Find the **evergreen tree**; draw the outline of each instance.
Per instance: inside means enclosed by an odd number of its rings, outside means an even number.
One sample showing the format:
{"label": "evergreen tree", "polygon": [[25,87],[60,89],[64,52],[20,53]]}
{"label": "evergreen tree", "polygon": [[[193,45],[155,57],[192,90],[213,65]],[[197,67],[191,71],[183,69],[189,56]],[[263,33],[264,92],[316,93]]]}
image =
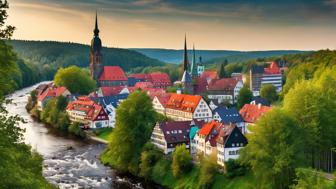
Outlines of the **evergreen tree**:
{"label": "evergreen tree", "polygon": [[225,65],[223,64],[225,63],[221,64],[219,72],[219,76],[220,80],[221,78],[225,78],[226,76],[225,69]]}

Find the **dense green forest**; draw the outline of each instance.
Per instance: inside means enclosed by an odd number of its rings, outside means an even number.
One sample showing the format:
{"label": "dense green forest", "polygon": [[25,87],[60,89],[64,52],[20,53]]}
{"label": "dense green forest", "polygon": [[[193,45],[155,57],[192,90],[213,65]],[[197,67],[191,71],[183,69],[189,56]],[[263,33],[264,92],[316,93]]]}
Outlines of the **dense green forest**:
{"label": "dense green forest", "polygon": [[[24,87],[43,80],[52,80],[57,70],[62,67],[67,67],[71,65],[76,65],[80,67],[89,67],[89,46],[80,44],[60,42],[44,41],[33,41],[11,40],[6,42],[13,47],[14,51],[18,59],[17,66],[20,70],[13,76],[18,88]],[[164,66],[165,63],[155,60],[135,51],[125,49],[109,48],[103,48],[103,61],[105,65],[117,65],[122,67],[126,71],[136,68],[141,71],[143,68],[155,66]]]}
{"label": "dense green forest", "polygon": [[[221,63],[226,60],[230,63],[244,62],[251,59],[264,58],[275,56],[281,56],[291,54],[303,53],[305,51],[289,50],[285,50],[263,51],[243,51],[221,50],[196,50],[196,57],[202,56],[203,62],[207,64],[212,64]],[[183,50],[167,49],[151,49],[139,48],[131,49],[137,51],[149,57],[157,59],[164,62],[178,64],[182,63],[183,54]],[[191,62],[192,50],[188,50],[188,54]]]}
{"label": "dense green forest", "polygon": [[11,47],[5,43],[4,39],[10,39],[16,27],[5,25],[5,21],[8,16],[7,12],[8,6],[8,1],[0,1],[0,188],[6,189],[17,188],[42,188],[46,189],[55,187],[51,185],[42,177],[42,156],[36,152],[32,151],[30,146],[26,145],[23,140],[23,134],[24,130],[19,127],[18,123],[24,121],[18,115],[10,116],[6,110],[4,105],[9,102],[4,100],[4,94],[8,93],[15,88],[16,83],[12,79],[14,75],[20,75],[18,68],[21,64],[17,62],[17,58]]}

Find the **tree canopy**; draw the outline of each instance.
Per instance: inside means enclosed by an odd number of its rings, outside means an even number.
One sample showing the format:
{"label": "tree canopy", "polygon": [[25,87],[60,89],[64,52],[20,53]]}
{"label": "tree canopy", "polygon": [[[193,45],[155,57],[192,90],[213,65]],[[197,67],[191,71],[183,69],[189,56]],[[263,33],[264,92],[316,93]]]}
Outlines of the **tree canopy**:
{"label": "tree canopy", "polygon": [[285,188],[292,184],[295,173],[295,168],[300,165],[301,165],[303,157],[303,141],[302,136],[298,135],[302,130],[294,119],[282,110],[275,108],[260,119],[257,124],[253,127],[251,129],[253,133],[248,136],[248,145],[242,150],[241,155],[242,161],[250,165],[253,172],[258,180],[260,185],[259,188]]}
{"label": "tree canopy", "polygon": [[181,145],[177,145],[175,149],[172,156],[173,161],[172,162],[172,167],[173,175],[176,177],[178,177],[187,172],[190,171],[191,167],[191,162],[192,158],[189,152],[189,150],[187,150],[185,144]]}
{"label": "tree canopy", "polygon": [[239,92],[239,94],[237,98],[237,106],[239,109],[242,108],[245,104],[249,104],[252,100],[253,96],[252,92],[246,87],[243,87]]}
{"label": "tree canopy", "polygon": [[71,93],[78,94],[84,94],[82,95],[88,94],[96,89],[96,83],[90,76],[86,71],[76,66],[70,66],[72,67],[63,68],[59,69],[56,74],[54,79],[54,83],[59,86],[63,86],[67,88]]}
{"label": "tree canopy", "polygon": [[[132,173],[137,174],[142,149],[146,142],[150,139],[151,133],[155,124],[156,115],[153,109],[152,104],[150,99],[145,92],[140,91],[136,91],[129,95],[130,96],[126,100],[121,103],[116,112],[116,123],[115,128],[111,135],[107,151],[104,154],[102,159],[104,163],[107,163],[118,168],[119,170],[124,171],[129,171]],[[145,159],[148,157],[142,157]]]}
{"label": "tree canopy", "polygon": [[267,85],[263,85],[260,90],[260,96],[266,99],[271,103],[276,101],[278,98],[278,96],[275,86],[271,84],[265,84]]}

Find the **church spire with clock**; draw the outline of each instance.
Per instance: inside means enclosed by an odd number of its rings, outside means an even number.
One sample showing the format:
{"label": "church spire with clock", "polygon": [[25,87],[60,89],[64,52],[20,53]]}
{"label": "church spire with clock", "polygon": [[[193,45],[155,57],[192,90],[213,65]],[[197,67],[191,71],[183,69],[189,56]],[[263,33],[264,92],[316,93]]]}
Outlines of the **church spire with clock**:
{"label": "church spire with clock", "polygon": [[102,54],[102,43],[100,38],[99,37],[98,20],[97,16],[97,12],[96,11],[95,27],[93,31],[94,35],[93,39],[91,40],[90,53],[90,67],[91,77],[98,82],[98,80],[103,71]]}

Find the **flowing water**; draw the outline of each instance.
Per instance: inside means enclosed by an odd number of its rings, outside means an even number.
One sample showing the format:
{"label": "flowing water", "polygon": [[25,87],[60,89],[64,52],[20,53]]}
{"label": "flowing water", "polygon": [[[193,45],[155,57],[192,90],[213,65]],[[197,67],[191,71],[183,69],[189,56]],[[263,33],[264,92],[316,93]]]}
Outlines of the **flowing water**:
{"label": "flowing water", "polygon": [[145,184],[126,176],[120,176],[113,170],[101,164],[99,160],[99,156],[106,146],[103,144],[98,144],[86,142],[67,136],[47,127],[43,124],[32,119],[25,109],[29,94],[37,85],[14,92],[6,98],[11,99],[13,103],[6,105],[7,109],[10,114],[17,114],[24,118],[27,123],[20,123],[20,127],[25,129],[24,137],[25,143],[31,145],[33,149],[43,155],[43,175],[47,180],[62,189],[71,188],[93,188],[106,189],[110,188],[121,189],[150,188],[161,188],[152,184]]}

